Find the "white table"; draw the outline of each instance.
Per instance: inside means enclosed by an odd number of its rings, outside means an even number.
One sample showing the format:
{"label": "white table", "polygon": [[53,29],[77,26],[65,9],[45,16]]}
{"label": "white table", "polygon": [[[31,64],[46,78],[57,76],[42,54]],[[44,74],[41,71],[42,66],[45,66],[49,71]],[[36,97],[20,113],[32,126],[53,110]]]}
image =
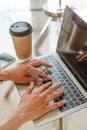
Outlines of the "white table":
{"label": "white table", "polygon": [[[11,39],[8,29],[10,28],[7,28],[11,25],[10,24],[15,20],[9,19],[9,15],[7,15],[7,12],[0,12],[0,26],[1,24],[0,31],[0,53],[4,51],[6,51],[13,55],[15,58],[16,56],[15,51],[13,46],[12,39]],[[79,112],[73,116],[69,117],[71,116],[68,117],[67,115],[67,119],[69,119],[71,120],[68,120],[69,124],[67,122],[67,125],[69,125],[68,129],[69,128],[71,128],[70,130],[73,128],[75,127],[76,128],[80,130],[80,127],[84,128],[84,130],[86,130],[86,122],[87,118],[85,113],[87,113],[86,109],[83,111]],[[57,119],[54,123],[53,121],[53,128],[57,130],[58,130],[58,125],[58,121]],[[21,93],[23,93],[27,86],[25,88],[22,86],[19,87],[18,85],[19,90],[20,89],[21,89]],[[4,112],[6,112],[4,116],[6,117],[6,113],[8,113],[10,109],[9,110],[9,106],[8,109]],[[79,126],[76,126],[76,120],[77,121],[81,122],[79,124]],[[60,127],[62,126],[61,123],[62,123],[62,119],[60,119]],[[3,103],[4,105],[2,105],[2,101],[1,104],[4,108],[5,105],[5,102]],[[16,109],[14,108],[18,105],[13,104],[14,109]],[[17,103],[19,99],[20,98],[18,94],[18,98]],[[14,96],[16,91],[17,90],[14,90]],[[77,118],[78,115],[80,118]],[[50,47],[48,51],[51,49]],[[72,127],[72,128],[69,126],[71,125]],[[59,129],[60,130],[62,130],[62,128]],[[75,125],[72,125],[73,124],[75,123],[75,124]],[[79,119],[83,118],[82,119],[82,120]],[[72,123],[70,124],[70,121]],[[24,128],[26,126],[25,124]],[[83,121],[84,118],[84,123]],[[4,110],[3,108],[2,110]],[[13,101],[13,98],[12,99]],[[74,121],[75,119],[75,122]],[[29,125],[28,126],[29,128]]]}

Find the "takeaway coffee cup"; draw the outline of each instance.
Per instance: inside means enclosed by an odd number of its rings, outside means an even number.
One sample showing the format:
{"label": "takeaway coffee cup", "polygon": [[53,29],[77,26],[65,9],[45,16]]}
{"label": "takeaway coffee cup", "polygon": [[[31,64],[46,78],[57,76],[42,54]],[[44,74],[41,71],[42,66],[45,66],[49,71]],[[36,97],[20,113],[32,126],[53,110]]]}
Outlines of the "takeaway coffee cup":
{"label": "takeaway coffee cup", "polygon": [[16,22],[11,25],[9,29],[9,31],[11,35],[13,42],[16,53],[17,56],[20,61],[26,61],[31,58],[32,54],[32,30],[33,30],[31,25],[29,23],[22,21],[18,22]]}

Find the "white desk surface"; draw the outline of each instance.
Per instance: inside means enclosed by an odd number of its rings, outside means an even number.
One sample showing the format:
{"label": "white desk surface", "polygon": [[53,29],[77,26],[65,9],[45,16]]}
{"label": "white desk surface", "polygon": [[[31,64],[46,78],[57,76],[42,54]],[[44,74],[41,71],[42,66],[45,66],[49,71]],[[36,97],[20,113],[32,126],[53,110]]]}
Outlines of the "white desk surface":
{"label": "white desk surface", "polygon": [[[0,12],[0,53],[6,51],[13,55],[15,58],[16,56],[13,44],[11,37],[9,33],[9,27],[11,24],[12,23],[18,20],[21,20],[21,17],[20,17],[18,18],[16,14],[11,14],[13,13],[7,14],[9,12]],[[13,110],[14,111],[17,106],[20,99],[20,97],[18,93],[16,88],[12,89],[12,90],[8,99],[5,98],[4,93],[6,90],[3,89],[3,87],[1,87],[2,91],[3,91],[1,95],[3,97],[1,98],[0,99],[0,121],[7,117],[9,113],[10,114]],[[85,113],[87,113],[87,109],[81,111],[66,117],[65,119],[65,123],[67,130],[73,130],[75,128],[80,130],[81,129],[86,130],[87,118],[87,117]],[[41,52],[43,51],[47,53],[49,50],[53,49],[53,48],[56,44],[56,42],[55,43],[54,40],[55,38],[55,41],[57,41],[56,33],[53,38],[52,37],[52,32],[54,35],[55,31],[55,30],[52,29],[54,28],[50,28],[51,34],[50,36],[52,39],[48,38],[50,39],[47,41],[47,38],[45,41],[43,45],[43,46],[48,44],[48,49],[47,46],[45,50],[45,48],[42,49],[41,47]],[[22,17],[24,20],[31,22],[30,18],[31,16],[31,14],[26,13],[26,16],[25,13],[25,12],[21,14],[19,15],[18,13],[19,17],[21,15],[26,17]],[[22,130],[28,130],[30,128],[28,123],[24,125],[22,125],[24,126],[18,129]],[[26,88],[27,87],[20,86],[22,87],[18,87],[21,91],[22,94]],[[48,42],[50,43],[50,47],[48,43]],[[53,27],[55,28],[56,27],[52,26]],[[36,129],[35,127],[34,129]],[[39,23],[38,24],[39,26]],[[47,130],[47,127],[46,128]]]}

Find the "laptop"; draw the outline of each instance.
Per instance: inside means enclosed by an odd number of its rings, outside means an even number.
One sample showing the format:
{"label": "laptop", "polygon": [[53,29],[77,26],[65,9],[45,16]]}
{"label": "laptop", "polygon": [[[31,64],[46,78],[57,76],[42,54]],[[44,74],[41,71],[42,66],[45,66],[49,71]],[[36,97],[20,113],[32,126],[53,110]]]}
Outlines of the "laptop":
{"label": "laptop", "polygon": [[[63,99],[67,100],[66,101],[66,104],[62,107],[56,109],[49,112],[43,116],[33,121],[36,126],[40,126],[46,124],[50,122],[68,115],[72,113],[87,107],[87,62],[81,63],[77,62],[76,57],[79,53],[83,53],[85,51],[84,48],[85,45],[86,47],[86,40],[84,40],[84,46],[78,47],[76,47],[78,43],[77,42],[77,37],[76,40],[74,35],[74,41],[76,43],[72,44],[75,46],[71,47],[70,44],[74,42],[72,42],[70,42],[70,38],[71,38],[73,34],[73,30],[75,31],[74,33],[76,36],[80,31],[86,32],[87,25],[86,22],[81,19],[70,7],[66,6],[61,26],[60,32],[58,37],[58,41],[56,50],[54,53],[50,53],[47,55],[41,56],[37,58],[50,63],[54,66],[51,68],[41,67],[39,68],[45,72],[45,73],[50,75],[52,78],[52,83],[55,84],[59,82],[62,82],[62,87],[61,87],[54,91],[60,91],[58,90],[64,89],[64,95],[63,95],[60,97],[55,98],[52,102],[57,102]],[[80,28],[75,30],[75,24]],[[76,30],[79,30],[79,32],[78,31]],[[77,31],[77,34],[76,32]],[[45,84],[45,81],[44,82]]]}

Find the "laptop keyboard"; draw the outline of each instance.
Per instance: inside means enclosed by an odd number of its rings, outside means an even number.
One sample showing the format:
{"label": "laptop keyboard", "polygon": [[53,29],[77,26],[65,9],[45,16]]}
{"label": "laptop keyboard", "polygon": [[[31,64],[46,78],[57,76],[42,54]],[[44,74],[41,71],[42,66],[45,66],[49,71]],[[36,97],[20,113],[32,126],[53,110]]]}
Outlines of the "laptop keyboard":
{"label": "laptop keyboard", "polygon": [[[50,75],[52,78],[52,83],[55,84],[59,82],[62,82],[62,87],[61,87],[54,91],[56,91],[56,92],[62,89],[64,89],[64,95],[61,96],[54,99],[54,102],[57,102],[64,99],[68,102],[65,103],[67,104],[62,107],[58,108],[61,112],[63,112],[70,109],[85,103],[86,101],[87,103],[87,100],[84,96],[79,90],[72,80],[70,78],[62,67],[58,62],[53,55],[48,55],[50,56],[47,56],[43,58],[40,59],[42,60],[52,64],[53,66],[52,68],[42,67],[41,65],[40,69],[44,71],[45,73]],[[46,80],[43,79],[43,83],[46,83]]]}

